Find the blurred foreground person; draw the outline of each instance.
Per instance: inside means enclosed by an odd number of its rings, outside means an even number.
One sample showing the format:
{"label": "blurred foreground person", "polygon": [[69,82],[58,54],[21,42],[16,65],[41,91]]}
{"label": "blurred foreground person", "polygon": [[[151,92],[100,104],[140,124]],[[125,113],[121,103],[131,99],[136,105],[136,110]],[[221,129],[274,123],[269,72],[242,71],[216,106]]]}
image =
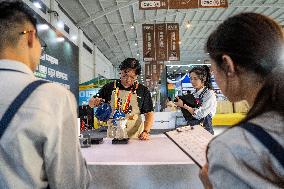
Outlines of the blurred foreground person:
{"label": "blurred foreground person", "polygon": [[207,43],[207,51],[210,55],[212,62],[212,68],[218,85],[224,94],[232,102],[236,102],[242,100],[246,100],[252,107],[248,113],[246,118],[238,124],[224,132],[212,140],[208,147],[207,153],[208,163],[202,168],[200,177],[206,188],[222,189],[227,188],[238,188],[245,189],[250,188],[261,189],[284,188],[284,89],[283,47],[284,43],[283,33],[281,28],[276,22],[269,18],[260,14],[254,13],[242,13],[226,19],[209,37]]}
{"label": "blurred foreground person", "polygon": [[37,188],[72,189],[87,188],[91,179],[84,159],[81,154],[77,131],[77,119],[76,102],[72,93],[60,86],[37,79],[33,73],[40,60],[41,50],[40,40],[37,34],[36,21],[32,14],[22,1],[0,1],[0,8],[0,90],[0,181],[0,189],[12,188],[10,189],[18,188],[25,189]]}

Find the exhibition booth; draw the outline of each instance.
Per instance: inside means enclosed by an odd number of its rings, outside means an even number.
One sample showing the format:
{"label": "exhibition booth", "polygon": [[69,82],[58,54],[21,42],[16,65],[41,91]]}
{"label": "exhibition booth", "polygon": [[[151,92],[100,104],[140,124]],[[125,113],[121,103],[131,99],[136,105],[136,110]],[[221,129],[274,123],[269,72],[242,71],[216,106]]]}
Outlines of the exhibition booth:
{"label": "exhibition booth", "polygon": [[[47,49],[42,56],[40,63],[35,73],[36,77],[60,84],[72,92],[76,98],[77,96],[79,119],[78,126],[83,138],[103,138],[102,143],[94,144],[82,145],[81,151],[86,160],[89,167],[94,178],[92,188],[158,188],[181,189],[193,188],[196,189],[203,188],[198,175],[200,169],[189,155],[178,145],[164,134],[165,131],[175,130],[179,127],[186,126],[187,124],[179,110],[175,111],[164,111],[163,107],[160,111],[154,112],[154,123],[151,132],[156,134],[152,134],[150,140],[146,141],[142,141],[137,139],[130,139],[127,144],[112,144],[112,139],[106,137],[106,133],[107,123],[98,121],[94,114],[96,110],[89,107],[88,104],[89,99],[97,93],[102,86],[112,80],[101,76],[79,83],[79,60],[82,55],[78,46],[67,38],[57,32],[57,29],[39,16],[40,23],[45,26],[39,33],[47,45]],[[229,126],[237,123],[243,118],[248,110],[246,102],[232,103],[228,101],[220,94],[220,90],[214,81],[213,85],[218,98],[217,114],[213,118],[213,126]],[[167,96],[174,97],[193,90],[188,73],[181,74],[174,80],[167,78]],[[165,98],[161,98],[158,91],[150,91],[158,97],[159,101],[155,101],[155,106],[160,106]]]}

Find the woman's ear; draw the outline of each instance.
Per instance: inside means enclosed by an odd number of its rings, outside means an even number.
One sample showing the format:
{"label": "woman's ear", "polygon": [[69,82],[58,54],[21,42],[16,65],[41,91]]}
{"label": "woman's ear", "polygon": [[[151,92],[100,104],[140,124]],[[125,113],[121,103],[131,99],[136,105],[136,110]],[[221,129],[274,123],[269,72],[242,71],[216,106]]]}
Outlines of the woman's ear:
{"label": "woman's ear", "polygon": [[223,62],[223,66],[227,76],[230,77],[234,76],[236,72],[236,67],[233,61],[230,56],[229,56],[225,54],[222,57]]}

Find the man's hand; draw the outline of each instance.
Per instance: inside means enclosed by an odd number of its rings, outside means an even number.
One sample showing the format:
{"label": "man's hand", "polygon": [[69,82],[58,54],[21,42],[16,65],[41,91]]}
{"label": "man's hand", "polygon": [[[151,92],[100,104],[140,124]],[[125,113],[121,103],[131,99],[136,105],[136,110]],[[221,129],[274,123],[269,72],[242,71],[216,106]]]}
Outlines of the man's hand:
{"label": "man's hand", "polygon": [[148,132],[144,131],[137,137],[141,140],[149,140],[150,134]]}
{"label": "man's hand", "polygon": [[200,180],[201,180],[203,184],[205,189],[213,189],[213,187],[211,183],[210,182],[208,175],[208,163],[206,163],[202,168],[199,173]]}
{"label": "man's hand", "polygon": [[104,100],[101,98],[95,97],[97,98],[92,97],[91,99],[90,97],[89,104],[89,105],[91,108],[96,107]]}

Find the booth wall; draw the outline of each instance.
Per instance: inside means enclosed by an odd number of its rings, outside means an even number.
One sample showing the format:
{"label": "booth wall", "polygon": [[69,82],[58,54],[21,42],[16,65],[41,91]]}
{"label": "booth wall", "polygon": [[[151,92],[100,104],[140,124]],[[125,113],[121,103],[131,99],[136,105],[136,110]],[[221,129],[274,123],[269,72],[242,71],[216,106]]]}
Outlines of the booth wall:
{"label": "booth wall", "polygon": [[[44,14],[40,9],[36,8],[30,0],[22,0],[46,21],[59,31],[74,44],[79,47],[79,83],[81,83],[92,79],[100,75],[106,77],[104,78],[113,79],[117,75],[115,70],[112,64],[88,38],[86,38],[82,31],[83,30],[78,29],[74,22],[69,19],[65,14],[59,7],[58,3],[54,0],[41,0],[41,2],[45,4],[48,8],[57,12],[59,16],[55,17],[53,13],[48,13]],[[69,33],[68,33],[62,28],[58,27],[58,20],[62,21],[66,25],[70,28]],[[84,42],[92,51],[92,54],[82,46]]]}

